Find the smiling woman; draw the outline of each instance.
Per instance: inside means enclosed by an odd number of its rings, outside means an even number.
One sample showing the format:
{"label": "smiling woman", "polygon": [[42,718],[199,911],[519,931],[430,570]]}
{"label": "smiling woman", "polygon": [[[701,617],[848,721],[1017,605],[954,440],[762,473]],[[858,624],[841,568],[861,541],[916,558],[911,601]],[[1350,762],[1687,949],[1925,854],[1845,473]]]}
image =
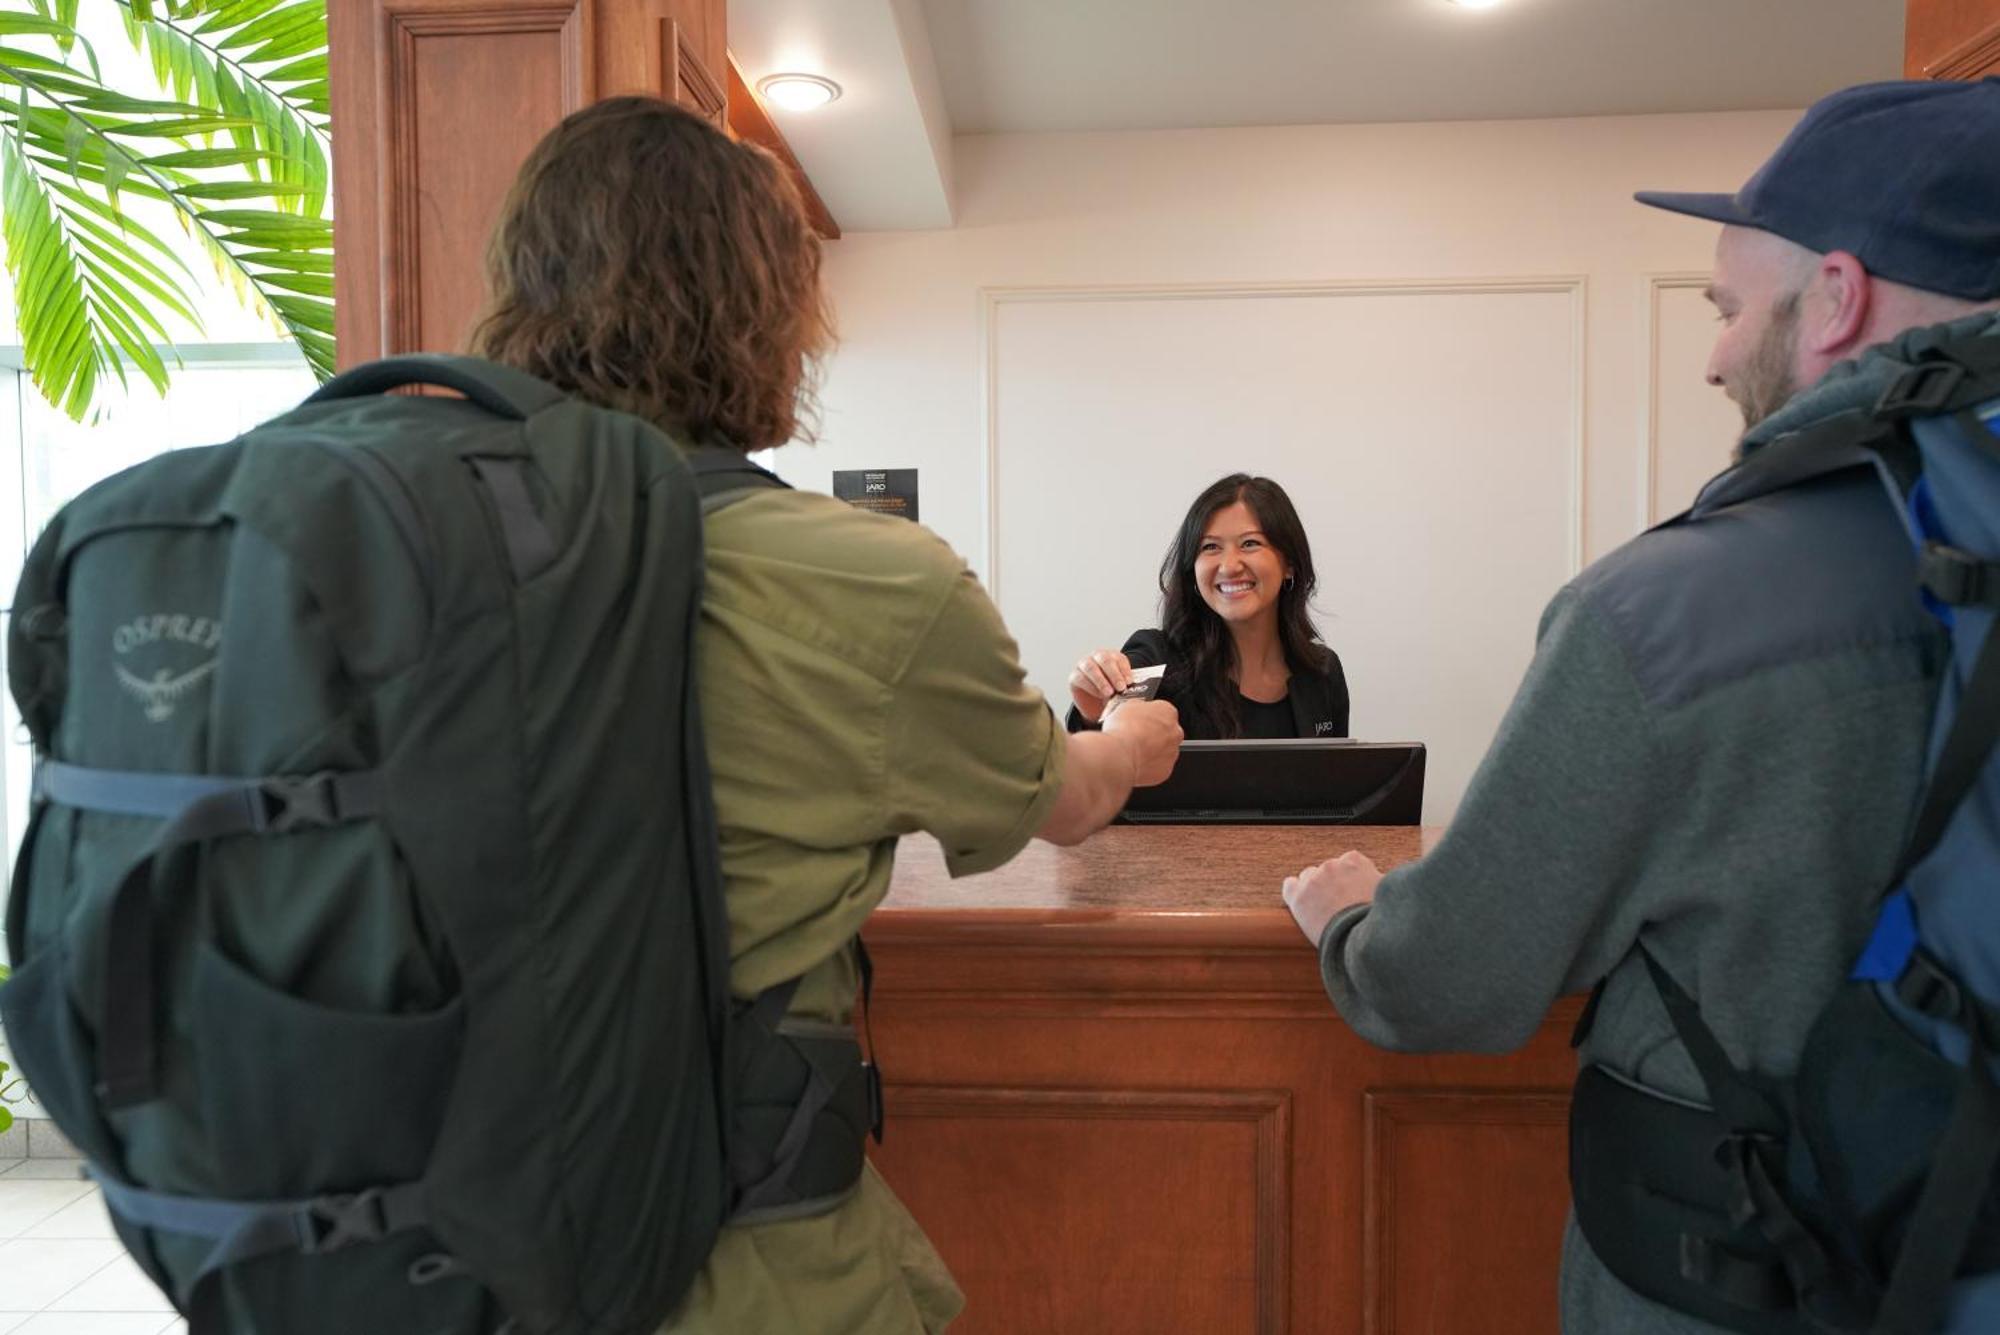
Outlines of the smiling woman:
{"label": "smiling woman", "polygon": [[1079,660],[1068,679],[1073,703],[1067,722],[1071,732],[1096,727],[1117,696],[1132,685],[1135,669],[1165,664],[1159,695],[1177,706],[1188,739],[1340,737],[1348,734],[1349,698],[1339,657],[1321,641],[1309,611],[1317,580],[1304,527],[1284,489],[1270,479],[1232,473],[1206,488],[1190,506],[1160,568],[1161,625],[1133,632],[1121,650],[1098,649]]}

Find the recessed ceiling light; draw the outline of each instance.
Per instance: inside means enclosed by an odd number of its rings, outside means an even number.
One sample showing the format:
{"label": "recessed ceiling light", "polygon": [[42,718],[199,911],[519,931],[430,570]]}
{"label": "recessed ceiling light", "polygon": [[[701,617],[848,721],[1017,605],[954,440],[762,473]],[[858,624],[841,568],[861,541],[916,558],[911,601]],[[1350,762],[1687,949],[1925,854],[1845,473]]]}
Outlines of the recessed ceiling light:
{"label": "recessed ceiling light", "polygon": [[769,101],[786,110],[801,111],[815,109],[838,99],[843,91],[838,84],[821,76],[802,73],[780,73],[766,76],[758,80],[756,87]]}
{"label": "recessed ceiling light", "polygon": [[1455,4],[1466,9],[1482,9],[1496,7],[1503,0],[1451,0]]}

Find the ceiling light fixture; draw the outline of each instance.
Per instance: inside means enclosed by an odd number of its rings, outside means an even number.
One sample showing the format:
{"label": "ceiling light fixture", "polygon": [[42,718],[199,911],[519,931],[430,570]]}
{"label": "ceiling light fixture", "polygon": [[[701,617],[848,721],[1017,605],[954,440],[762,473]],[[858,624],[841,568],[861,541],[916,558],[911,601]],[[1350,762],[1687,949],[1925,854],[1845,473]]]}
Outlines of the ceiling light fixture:
{"label": "ceiling light fixture", "polygon": [[1495,7],[1503,0],[1452,0],[1452,2],[1460,7],[1470,9],[1483,9]]}
{"label": "ceiling light fixture", "polygon": [[843,91],[838,84],[821,76],[803,73],[777,73],[758,79],[756,86],[759,92],[778,107],[793,111],[811,110],[828,104],[840,97]]}

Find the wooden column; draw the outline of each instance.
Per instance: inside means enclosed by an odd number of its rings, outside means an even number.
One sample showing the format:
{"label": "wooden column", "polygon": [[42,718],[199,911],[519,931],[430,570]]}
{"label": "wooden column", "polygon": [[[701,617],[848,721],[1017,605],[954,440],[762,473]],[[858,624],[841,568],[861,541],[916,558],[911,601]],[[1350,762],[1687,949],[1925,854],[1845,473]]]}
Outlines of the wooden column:
{"label": "wooden column", "polygon": [[1906,22],[1905,77],[1921,79],[1973,79],[2000,73],[2000,0],[1908,0]]}
{"label": "wooden column", "polygon": [[483,302],[483,248],[501,202],[528,150],[563,116],[605,96],[641,91],[694,105],[720,122],[727,101],[726,0],[329,0],[336,219],[336,312],[340,362],[345,366],[400,351],[458,349]]}

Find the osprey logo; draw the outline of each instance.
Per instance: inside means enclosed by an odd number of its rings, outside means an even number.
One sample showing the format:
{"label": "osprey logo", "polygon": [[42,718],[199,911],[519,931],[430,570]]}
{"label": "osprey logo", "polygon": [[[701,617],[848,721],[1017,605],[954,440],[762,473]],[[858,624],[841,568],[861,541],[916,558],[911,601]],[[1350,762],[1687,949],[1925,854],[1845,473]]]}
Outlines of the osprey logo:
{"label": "osprey logo", "polygon": [[164,666],[135,671],[122,661],[112,665],[120,686],[143,706],[147,720],[160,724],[171,718],[180,702],[216,669],[215,653],[223,635],[220,621],[207,617],[160,613],[135,617],[113,631],[112,648],[122,658],[143,648],[168,644],[184,645],[207,653],[206,659],[187,669]]}

